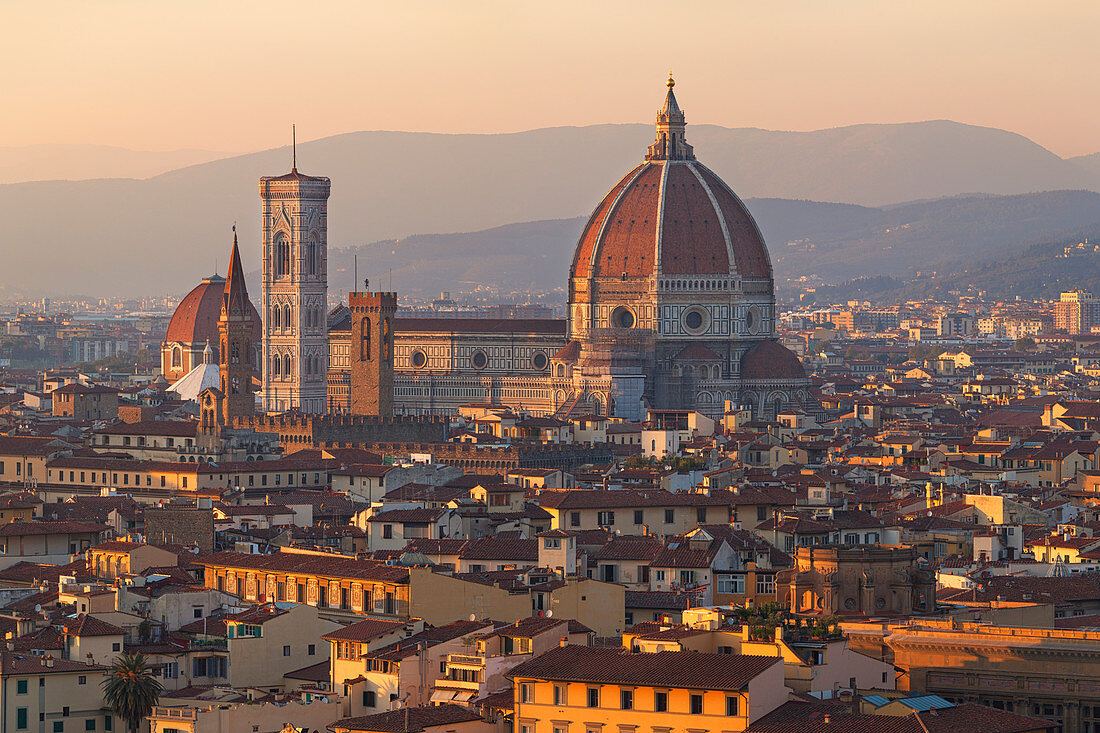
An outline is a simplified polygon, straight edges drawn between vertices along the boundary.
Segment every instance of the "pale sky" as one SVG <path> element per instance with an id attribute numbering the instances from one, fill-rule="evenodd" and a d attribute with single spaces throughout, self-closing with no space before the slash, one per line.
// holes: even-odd
<path id="1" fill-rule="evenodd" d="M 727 0 L 703 1 L 595 0 L 547 2 L 450 0 L 246 2 L 234 0 L 0 0 L 3 114 L 0 118 L 0 144 L 89 143 L 155 150 L 191 148 L 244 152 L 284 145 L 294 121 L 303 140 L 368 129 L 456 132 L 502 132 L 561 125 L 652 121 L 670 68 L 689 122 L 773 129 L 806 130 L 867 122 L 901 122 L 943 118 L 1019 132 L 1063 157 L 1100 151 L 1100 71 L 1096 43 L 1100 12 L 1098 0 Z"/>

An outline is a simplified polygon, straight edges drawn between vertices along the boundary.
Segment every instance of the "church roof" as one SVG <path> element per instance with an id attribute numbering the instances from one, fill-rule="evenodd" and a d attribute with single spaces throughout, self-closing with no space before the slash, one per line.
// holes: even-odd
<path id="1" fill-rule="evenodd" d="M 208 362 L 204 362 L 198 365 L 170 386 L 167 391 L 176 393 L 181 400 L 197 401 L 199 395 L 204 390 L 211 387 L 217 388 L 220 384 L 220 370 L 218 364 Z"/>
<path id="2" fill-rule="evenodd" d="M 805 371 L 798 356 L 775 340 L 768 339 L 757 343 L 741 357 L 741 376 L 743 380 L 782 379 L 806 379 Z"/>

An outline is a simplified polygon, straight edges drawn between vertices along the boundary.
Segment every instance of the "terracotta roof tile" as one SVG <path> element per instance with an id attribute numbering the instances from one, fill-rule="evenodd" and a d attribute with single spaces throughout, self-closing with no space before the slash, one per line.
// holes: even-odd
<path id="1" fill-rule="evenodd" d="M 582 682 L 713 690 L 741 690 L 754 678 L 781 660 L 769 657 L 731 654 L 711 654 L 683 651 L 669 651 L 653 653 L 633 653 L 621 648 L 590 647 L 570 645 L 553 649 L 512 669 L 507 675 L 511 679 L 528 678 Z"/>

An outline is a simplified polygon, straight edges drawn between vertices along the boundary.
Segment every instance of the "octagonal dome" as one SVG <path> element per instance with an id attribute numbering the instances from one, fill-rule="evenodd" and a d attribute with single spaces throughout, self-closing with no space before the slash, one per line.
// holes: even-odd
<path id="1" fill-rule="evenodd" d="M 755 279 L 772 279 L 772 267 L 763 236 L 744 203 L 714 172 L 695 160 L 694 151 L 684 138 L 684 116 L 677 104 L 670 80 L 664 108 L 658 113 L 656 142 L 650 147 L 645 161 L 622 178 L 601 201 L 586 224 L 577 245 L 571 270 L 572 278 L 630 278 L 657 275 L 731 275 Z"/>

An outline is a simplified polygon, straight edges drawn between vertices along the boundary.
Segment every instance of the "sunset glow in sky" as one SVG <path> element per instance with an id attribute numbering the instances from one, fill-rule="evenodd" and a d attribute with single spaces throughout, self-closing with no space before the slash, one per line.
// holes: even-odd
<path id="1" fill-rule="evenodd" d="M 662 97 L 664 77 L 673 69 L 688 120 L 737 127 L 804 130 L 867 122 L 898 122 L 945 118 L 1019 132 L 1063 157 L 1100 151 L 1100 66 L 1096 59 L 1095 32 L 1100 26 L 1100 1 L 1032 2 L 1013 0 L 836 0 L 653 2 L 647 0 L 368 2 L 101 0 L 3 0 L 0 17 L 7 32 L 0 53 L 5 70 L 0 145 L 90 143 L 156 150 L 191 148 L 244 152 L 285 144 L 294 121 L 301 141 L 356 130 L 389 129 L 452 132 L 506 132 L 547 126 L 650 121 Z"/>

